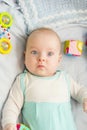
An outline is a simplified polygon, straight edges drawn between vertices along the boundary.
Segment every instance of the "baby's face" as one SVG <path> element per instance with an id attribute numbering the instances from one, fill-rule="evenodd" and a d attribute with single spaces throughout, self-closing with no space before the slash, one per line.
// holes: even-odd
<path id="1" fill-rule="evenodd" d="M 39 76 L 50 76 L 54 75 L 56 71 L 59 64 L 61 58 L 60 49 L 60 45 L 59 41 L 60 42 L 58 38 L 53 34 L 55 33 L 49 32 L 36 32 L 34 33 L 29 37 L 27 47 L 25 54 L 25 64 L 27 69 L 32 73 Z"/>

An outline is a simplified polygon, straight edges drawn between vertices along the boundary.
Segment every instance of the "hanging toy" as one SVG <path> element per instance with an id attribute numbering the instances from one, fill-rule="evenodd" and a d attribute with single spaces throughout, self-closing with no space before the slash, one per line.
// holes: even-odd
<path id="1" fill-rule="evenodd" d="M 0 24 L 0 38 L 7 37 L 10 41 L 11 37 L 9 32 L 10 28 L 3 28 Z"/>
<path id="2" fill-rule="evenodd" d="M 16 125 L 17 129 L 18 130 L 31 130 L 23 124 L 18 124 Z"/>
<path id="3" fill-rule="evenodd" d="M 13 22 L 12 16 L 7 12 L 4 12 L 0 13 L 0 53 L 2 54 L 6 54 L 10 53 L 10 52 L 12 48 L 12 46 L 10 40 L 11 39 L 9 31 L 11 26 Z"/>
<path id="4" fill-rule="evenodd" d="M 11 27 L 11 26 L 13 22 L 12 16 L 8 13 L 6 12 L 4 12 L 0 14 L 0 23 L 2 26 L 2 27 L 6 28 Z"/>
<path id="5" fill-rule="evenodd" d="M 1 38 L 0 41 L 0 53 L 3 54 L 7 54 L 11 51 L 12 47 L 11 43 L 10 43 L 9 39 L 5 38 Z"/>

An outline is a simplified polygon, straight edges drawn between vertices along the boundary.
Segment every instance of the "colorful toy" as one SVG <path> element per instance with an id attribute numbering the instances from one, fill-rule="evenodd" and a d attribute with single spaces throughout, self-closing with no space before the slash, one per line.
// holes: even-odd
<path id="1" fill-rule="evenodd" d="M 85 45 L 87 46 L 87 41 L 86 39 Z"/>
<path id="2" fill-rule="evenodd" d="M 13 21 L 12 17 L 8 12 L 4 12 L 0 14 L 0 24 L 3 26 L 1 27 L 7 28 L 11 26 Z"/>
<path id="3" fill-rule="evenodd" d="M 11 37 L 9 32 L 10 28 L 3 28 L 1 25 L 0 28 L 0 38 L 6 37 L 6 39 L 7 37 L 10 41 Z"/>
<path id="4" fill-rule="evenodd" d="M 16 125 L 17 129 L 18 130 L 30 130 L 28 127 L 23 124 L 20 124 L 20 123 Z"/>
<path id="5" fill-rule="evenodd" d="M 7 54 L 11 51 L 12 47 L 11 43 L 10 43 L 9 39 L 3 38 L 1 38 L 0 41 L 0 53 L 3 54 Z"/>
<path id="6" fill-rule="evenodd" d="M 12 47 L 10 40 L 11 39 L 10 32 L 9 31 L 11 26 L 13 22 L 12 16 L 7 12 L 3 12 L 1 13 L 0 14 L 0 53 L 3 54 L 7 54 L 11 51 Z"/>
<path id="7" fill-rule="evenodd" d="M 64 53 L 68 55 L 76 56 L 80 56 L 82 53 L 83 46 L 83 42 L 78 40 L 66 40 L 65 42 L 64 49 Z"/>

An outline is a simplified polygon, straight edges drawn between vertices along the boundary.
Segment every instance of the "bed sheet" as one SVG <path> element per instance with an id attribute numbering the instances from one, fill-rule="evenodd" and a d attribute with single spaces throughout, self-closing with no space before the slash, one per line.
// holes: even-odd
<path id="1" fill-rule="evenodd" d="M 79 83 L 82 85 L 87 87 L 87 77 L 86 79 L 87 75 L 87 46 L 84 45 L 83 50 L 83 52 L 81 56 L 80 57 L 76 57 L 64 55 L 64 54 L 63 52 L 63 57 L 60 68 L 65 70 L 72 75 L 73 79 L 74 79 Z M 81 25 L 70 25 L 70 26 L 60 29 L 57 30 L 62 40 L 63 45 L 64 47 L 64 41 L 68 39 L 80 40 L 84 42 L 85 43 L 87 36 L 87 26 Z M 77 130 L 86 130 L 87 128 L 87 113 L 83 112 L 82 104 L 77 103 L 75 100 L 71 100 L 72 104 L 72 109 L 73 113 L 77 128 Z"/>
<path id="2" fill-rule="evenodd" d="M 14 80 L 16 76 L 17 75 L 22 72 L 24 68 L 23 61 L 24 59 L 23 54 L 25 46 L 26 38 L 27 38 L 26 31 L 27 25 L 26 27 L 24 16 L 23 18 L 23 14 L 20 10 L 19 6 L 14 2 L 11 3 L 7 1 L 9 0 L 4 0 L 4 2 L 1 2 L 0 5 L 0 12 L 6 11 L 10 13 L 13 17 L 13 24 L 10 30 L 11 36 L 12 48 L 13 46 L 11 53 L 7 54 L 9 55 L 4 55 L 0 54 L 0 119 L 1 117 L 1 111 L 3 108 L 4 103 L 7 98 L 7 96 Z M 65 70 L 72 75 L 72 76 L 78 83 L 82 84 L 87 87 L 87 78 L 86 80 L 87 74 L 87 48 L 84 44 L 82 56 L 78 57 L 66 56 L 63 51 L 63 57 L 60 67 L 60 69 L 64 69 Z M 55 28 L 55 30 L 59 35 L 61 39 L 63 47 L 64 49 L 64 41 L 68 39 L 80 40 L 84 42 L 85 43 L 87 36 L 87 24 L 67 24 L 67 25 L 60 27 Z M 77 103 L 76 101 L 72 100 L 72 108 L 75 121 L 76 122 L 77 130 L 87 130 L 87 114 L 83 112 L 82 108 L 82 104 Z M 1 130 L 1 127 L 0 129 Z"/>
<path id="3" fill-rule="evenodd" d="M 24 66 L 23 65 L 23 52 L 25 44 L 26 36 L 25 29 L 26 31 L 25 27 L 26 28 L 23 18 L 23 16 L 18 9 L 18 7 L 12 2 L 9 3 L 11 4 L 7 4 L 6 0 L 5 2 L 0 2 L 0 13 L 5 12 L 7 12 L 11 14 L 13 18 L 13 23 L 10 29 L 11 38 L 12 50 L 9 54 L 3 55 L 5 54 L 0 54 L 0 123 L 1 121 L 1 111 L 3 107 L 3 105 L 7 97 L 9 90 L 10 89 L 12 84 L 14 80 L 16 75 L 22 71 Z M 0 129 L 1 130 L 1 126 Z"/>

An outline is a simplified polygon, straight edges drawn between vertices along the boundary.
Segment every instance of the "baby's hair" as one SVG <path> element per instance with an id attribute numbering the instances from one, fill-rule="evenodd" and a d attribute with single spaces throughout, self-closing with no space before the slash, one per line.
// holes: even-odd
<path id="1" fill-rule="evenodd" d="M 44 27 L 40 27 L 42 28 L 38 28 L 34 30 L 30 33 L 28 37 L 27 42 L 28 44 L 28 40 L 33 33 L 36 32 L 43 32 L 48 31 L 53 33 L 53 35 L 54 33 L 57 38 L 60 44 L 60 54 L 61 52 L 61 47 L 62 49 L 61 41 L 59 36 L 53 29 Z"/>

